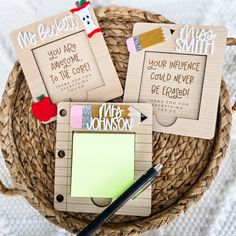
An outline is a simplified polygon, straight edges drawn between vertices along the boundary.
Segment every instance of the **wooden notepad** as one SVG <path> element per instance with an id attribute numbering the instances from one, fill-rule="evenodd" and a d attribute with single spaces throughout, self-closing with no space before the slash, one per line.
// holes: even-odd
<path id="1" fill-rule="evenodd" d="M 80 188 L 80 181 L 86 181 L 86 179 L 80 179 L 87 174 L 83 171 L 80 176 L 74 173 L 80 169 L 79 160 L 84 161 L 90 156 L 82 156 L 74 158 L 73 155 L 86 155 L 85 146 L 91 149 L 98 147 L 93 147 L 93 143 L 85 143 L 87 138 L 80 135 L 73 142 L 73 134 L 91 134 L 91 140 L 96 140 L 94 134 L 102 135 L 117 134 L 134 134 L 134 150 L 134 180 L 138 178 L 148 170 L 152 165 L 152 107 L 150 104 L 134 103 L 128 104 L 110 103 L 106 104 L 96 103 L 63 102 L 58 104 L 56 144 L 55 178 L 54 205 L 57 210 L 73 212 L 101 213 L 105 208 L 94 204 L 93 200 L 89 197 L 71 197 L 71 191 L 73 196 L 79 196 L 89 194 L 99 194 L 99 196 L 104 196 L 101 194 L 106 194 L 111 197 L 112 193 L 110 191 L 98 190 L 94 191 L 90 188 Z M 135 199 L 130 201 L 117 212 L 117 214 L 145 216 L 149 215 L 151 211 L 151 198 L 152 194 L 150 186 Z M 78 153 L 73 150 L 73 144 L 78 145 L 83 142 L 83 149 L 80 154 L 78 146 Z M 129 159 L 132 158 L 132 146 L 129 149 L 130 154 Z M 77 168 L 72 168 L 73 162 L 79 167 Z M 132 159 L 126 165 L 132 165 Z M 119 152 L 124 151 L 121 145 Z M 126 141 L 130 143 L 132 136 Z M 131 177 L 133 173 L 130 173 L 127 178 Z M 118 184 L 125 183 L 118 180 Z M 100 156 L 101 149 L 97 152 Z M 112 159 L 112 153 L 109 153 L 109 154 Z M 72 182 L 72 175 L 75 177 Z M 106 155 L 106 148 L 104 152 Z M 117 179 L 120 175 L 115 177 Z M 116 137 L 114 140 L 118 140 Z M 92 153 L 90 149 L 89 153 Z"/>
<path id="2" fill-rule="evenodd" d="M 220 88 L 222 68 L 223 63 L 227 32 L 226 27 L 221 27 L 194 25 L 181 25 L 169 24 L 147 23 L 136 23 L 134 27 L 133 37 L 128 40 L 127 44 L 130 54 L 128 70 L 125 89 L 124 102 L 148 102 L 153 104 L 153 131 L 210 139 L 214 137 Z"/>
<path id="3" fill-rule="evenodd" d="M 86 2 L 81 7 L 70 10 L 17 30 L 12 33 L 12 40 L 25 75 L 34 101 L 39 102 L 42 95 L 50 98 L 52 103 L 57 103 L 61 101 L 89 101 L 104 102 L 120 96 L 124 93 L 116 72 L 102 33 L 90 2 Z M 55 116 L 48 120 L 43 122 L 46 123 L 55 120 Z M 49 109 L 45 106 L 44 110 Z"/>

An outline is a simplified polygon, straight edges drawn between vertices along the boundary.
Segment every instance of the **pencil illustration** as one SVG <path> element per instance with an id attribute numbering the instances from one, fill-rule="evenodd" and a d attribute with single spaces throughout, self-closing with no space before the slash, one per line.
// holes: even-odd
<path id="1" fill-rule="evenodd" d="M 128 50 L 131 54 L 132 53 L 138 52 L 145 48 L 167 41 L 167 40 L 174 32 L 174 30 L 164 27 L 160 27 L 158 28 L 153 30 L 127 39 L 127 44 Z"/>
<path id="2" fill-rule="evenodd" d="M 136 125 L 138 123 L 142 122 L 148 118 L 143 114 L 131 106 L 125 105 L 117 105 L 105 104 L 105 103 L 102 105 L 76 105 L 71 108 L 70 119 L 70 123 L 73 128 L 86 128 L 91 125 L 90 124 L 91 122 L 94 118 L 98 120 L 98 119 L 102 120 L 106 119 L 110 121 L 112 120 L 113 123 L 120 122 L 121 119 L 124 124 L 124 121 L 131 120 L 132 120 L 132 125 Z"/>
<path id="3" fill-rule="evenodd" d="M 142 113 L 141 113 L 137 110 L 131 106 L 128 106 L 128 117 L 132 117 L 136 122 L 142 122 L 148 118 Z"/>

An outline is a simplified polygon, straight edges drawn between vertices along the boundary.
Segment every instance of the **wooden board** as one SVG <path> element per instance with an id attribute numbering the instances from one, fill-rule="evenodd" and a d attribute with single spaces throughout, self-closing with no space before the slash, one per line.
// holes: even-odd
<path id="1" fill-rule="evenodd" d="M 227 31 L 225 27 L 186 25 L 163 24 L 153 23 L 136 23 L 134 27 L 133 36 L 138 36 L 143 46 L 139 51 L 130 54 L 128 71 L 127 75 L 124 99 L 125 102 L 148 102 L 153 104 L 153 131 L 210 139 L 214 137 L 218 104 L 221 80 L 222 69 Z M 166 34 L 164 38 L 159 37 L 155 42 L 154 38 L 145 39 L 143 33 L 152 32 L 145 35 L 152 38 L 154 30 L 159 28 L 163 28 L 170 34 Z"/>
<path id="2" fill-rule="evenodd" d="M 57 103 L 61 101 L 91 101 L 102 102 L 110 100 L 124 94 L 113 64 L 102 33 L 93 10 L 90 6 L 89 1 L 78 10 L 79 8 L 75 9 L 74 12 L 68 11 L 62 13 L 12 32 L 12 40 L 25 75 L 34 101 L 37 102 L 39 97 L 42 95 L 51 99 L 52 103 Z M 53 116 L 49 121 L 56 120 Z"/>
<path id="3" fill-rule="evenodd" d="M 97 103 L 62 102 L 58 104 L 57 128 L 56 139 L 57 139 L 56 146 L 55 177 L 54 202 L 55 208 L 62 211 L 76 212 L 99 213 L 103 211 L 105 207 L 99 207 L 94 204 L 90 198 L 70 197 L 71 185 L 72 142 L 73 132 L 96 132 L 129 133 L 135 133 L 135 180 L 143 174 L 152 166 L 152 108 L 151 104 L 135 103 L 109 103 L 110 105 L 131 107 L 138 111 L 146 116 L 145 120 L 139 123 L 133 125 L 131 129 L 125 130 L 101 130 L 97 131 L 93 130 L 89 130 L 82 128 L 74 128 L 71 124 L 71 109 L 76 105 L 96 105 L 101 106 L 105 104 Z M 148 216 L 151 212 L 151 198 L 152 196 L 151 185 L 135 199 L 128 202 L 116 213 L 118 214 L 127 215 Z M 63 201 L 58 201 L 61 197 Z"/>

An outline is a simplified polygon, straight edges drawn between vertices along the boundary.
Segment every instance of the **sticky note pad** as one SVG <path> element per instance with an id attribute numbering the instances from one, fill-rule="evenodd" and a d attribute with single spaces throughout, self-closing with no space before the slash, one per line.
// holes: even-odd
<path id="1" fill-rule="evenodd" d="M 74 197 L 116 198 L 128 188 L 134 181 L 134 163 L 135 141 L 135 134 L 109 133 L 73 133 L 72 167 L 71 196 Z"/>

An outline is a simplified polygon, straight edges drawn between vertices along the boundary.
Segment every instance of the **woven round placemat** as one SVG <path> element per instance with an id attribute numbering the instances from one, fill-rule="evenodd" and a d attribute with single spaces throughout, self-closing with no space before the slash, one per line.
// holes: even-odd
<path id="1" fill-rule="evenodd" d="M 153 185 L 152 202 L 152 214 L 148 217 L 114 216 L 98 231 L 98 235 L 133 235 L 162 226 L 170 222 L 197 202 L 209 187 L 217 174 L 220 163 L 224 157 L 229 141 L 232 116 L 228 93 L 224 82 L 222 79 L 218 117 L 215 138 L 210 140 L 153 132 L 153 163 L 163 163 L 164 167 Z M 5 160 L 15 184 L 15 189 L 9 190 L 0 183 L 0 191 L 6 194 L 20 194 L 26 198 L 30 204 L 51 222 L 70 231 L 75 232 L 83 227 L 94 218 L 96 214 L 89 214 L 69 213 L 56 211 L 53 207 L 54 169 L 55 158 L 54 154 L 56 122 L 44 125 L 33 117 L 31 112 L 32 98 L 23 73 L 20 64 L 16 63 L 10 75 L 1 105 L 0 114 L 0 140 Z M 128 62 L 128 53 L 125 42 L 131 35 L 134 22 L 154 22 L 171 23 L 166 19 L 159 15 L 132 9 L 111 7 L 97 9 L 96 12 L 110 52 L 121 82 L 124 88 Z M 234 39 L 228 39 L 228 45 L 234 45 Z"/>

